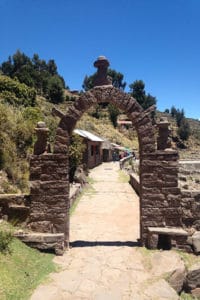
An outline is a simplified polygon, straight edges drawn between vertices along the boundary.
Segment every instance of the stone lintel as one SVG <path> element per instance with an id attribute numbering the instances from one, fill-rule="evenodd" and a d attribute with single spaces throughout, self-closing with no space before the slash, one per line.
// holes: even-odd
<path id="1" fill-rule="evenodd" d="M 184 229 L 175 227 L 148 227 L 148 232 L 151 234 L 162 234 L 176 236 L 188 236 L 188 234 Z"/>

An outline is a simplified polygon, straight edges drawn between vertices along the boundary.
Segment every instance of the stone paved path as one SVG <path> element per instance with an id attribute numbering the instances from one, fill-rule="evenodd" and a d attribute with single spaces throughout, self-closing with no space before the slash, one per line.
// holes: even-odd
<path id="1" fill-rule="evenodd" d="M 147 281 L 152 280 L 151 275 L 144 261 L 144 257 L 136 246 L 139 235 L 139 201 L 137 196 L 128 183 L 120 182 L 119 178 L 118 163 L 105 163 L 92 170 L 90 175 L 94 180 L 93 187 L 86 192 L 82 197 L 71 219 L 71 242 L 72 248 L 61 257 L 56 257 L 54 261 L 61 265 L 62 271 L 50 275 L 50 281 L 48 284 L 39 286 L 31 297 L 31 300 L 73 300 L 79 299 L 96 300 L 114 300 L 121 299 L 126 300 L 131 299 L 135 300 L 148 299 L 178 299 L 168 296 L 169 286 L 163 287 L 164 291 L 164 297 L 151 296 L 152 290 L 148 292 L 148 288 L 143 292 Z M 156 285 L 160 286 L 159 282 L 155 282 Z M 153 286 L 153 294 L 155 289 Z"/>

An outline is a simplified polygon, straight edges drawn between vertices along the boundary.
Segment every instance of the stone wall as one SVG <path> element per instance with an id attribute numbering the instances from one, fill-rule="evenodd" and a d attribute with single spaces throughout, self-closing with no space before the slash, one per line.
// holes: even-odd
<path id="1" fill-rule="evenodd" d="M 95 81 L 99 84 L 92 89 L 80 95 L 69 109 L 66 115 L 54 109 L 54 114 L 60 118 L 60 122 L 56 133 L 54 148 L 54 154 L 46 154 L 44 150 L 48 148 L 43 145 L 41 154 L 41 147 L 39 147 L 42 140 L 39 135 L 40 131 L 47 133 L 43 124 L 37 128 L 38 138 L 38 152 L 35 148 L 35 154 L 31 159 L 30 165 L 31 195 L 30 223 L 29 226 L 31 229 L 43 232 L 65 232 L 65 240 L 69 242 L 69 213 L 70 201 L 69 197 L 68 158 L 68 150 L 70 138 L 72 132 L 80 118 L 90 107 L 99 103 L 103 103 L 107 102 L 111 103 L 123 111 L 131 121 L 137 132 L 139 145 L 140 165 L 140 228 L 141 244 L 145 245 L 147 240 L 148 232 L 148 227 L 182 226 L 180 202 L 181 194 L 178 185 L 178 153 L 170 149 L 163 149 L 169 145 L 166 134 L 162 134 L 163 125 L 160 129 L 159 137 L 165 139 L 156 144 L 155 136 L 155 127 L 152 123 L 151 115 L 155 108 L 154 106 L 144 110 L 135 99 L 128 94 L 108 84 L 105 71 L 98 70 L 99 80 Z M 101 69 L 102 63 L 108 66 L 107 60 L 103 58 L 95 65 Z M 157 150 L 157 144 L 161 149 Z"/>
<path id="2" fill-rule="evenodd" d="M 182 190 L 181 191 L 181 195 L 182 197 L 181 200 L 182 218 L 183 224 L 188 228 L 194 227 L 197 231 L 200 231 L 200 191 L 192 191 L 186 190 L 188 191 Z"/>
<path id="3" fill-rule="evenodd" d="M 180 160 L 179 163 L 179 168 L 182 173 L 189 174 L 200 173 L 200 161 L 198 160 Z"/>
<path id="4" fill-rule="evenodd" d="M 69 180 L 68 159 L 67 155 L 61 154 L 44 154 L 42 155 L 32 155 L 30 162 L 30 181 L 31 185 L 30 198 L 31 204 L 30 209 L 29 226 L 33 231 L 59 233 L 66 233 L 66 239 L 68 239 L 67 235 L 69 230 L 68 226 L 69 200 Z"/>
<path id="5" fill-rule="evenodd" d="M 173 226 L 180 227 L 182 226 L 181 219 L 181 212 L 180 205 L 181 195 L 180 190 L 178 187 L 178 155 L 177 151 L 171 150 L 158 150 L 153 153 L 149 153 L 142 156 L 140 166 L 140 178 L 141 190 L 140 194 L 141 208 L 141 231 L 143 232 L 142 241 L 144 245 L 146 243 L 148 234 L 147 229 L 149 227 L 158 227 Z"/>
<path id="6" fill-rule="evenodd" d="M 93 168 L 98 165 L 102 162 L 102 155 L 101 142 L 89 141 L 88 139 L 87 144 L 86 152 L 87 154 L 87 158 L 85 162 L 88 168 Z"/>
<path id="7" fill-rule="evenodd" d="M 19 194 L 1 194 L 0 197 L 0 219 L 16 222 L 14 223 L 18 223 L 26 221 L 29 214 L 30 200 L 30 199 L 29 195 Z"/>
<path id="8" fill-rule="evenodd" d="M 141 242 L 144 246 L 147 240 L 147 228 L 153 226 L 181 226 L 180 217 L 180 191 L 178 187 L 178 155 L 176 151 L 170 150 L 156 150 L 155 133 L 155 129 L 149 116 L 155 108 L 152 107 L 144 111 L 134 98 L 118 89 L 111 86 L 97 87 L 81 95 L 75 102 L 66 115 L 59 112 L 55 112 L 61 119 L 56 135 L 54 147 L 54 154 L 48 154 L 34 155 L 31 159 L 30 165 L 31 181 L 31 202 L 30 225 L 31 229 L 43 232 L 65 232 L 66 240 L 68 240 L 69 234 L 69 209 L 70 205 L 69 196 L 68 163 L 67 157 L 69 142 L 69 138 L 77 122 L 88 108 L 97 103 L 109 102 L 121 109 L 125 112 L 134 125 L 138 135 L 140 155 L 140 227 Z"/>

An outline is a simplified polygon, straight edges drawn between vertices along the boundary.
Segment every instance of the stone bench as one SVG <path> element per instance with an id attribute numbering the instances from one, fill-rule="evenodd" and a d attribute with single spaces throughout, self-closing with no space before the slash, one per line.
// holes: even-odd
<path id="1" fill-rule="evenodd" d="M 14 233 L 14 236 L 18 238 L 23 242 L 29 246 L 35 248 L 42 250 L 47 250 L 54 249 L 56 255 L 63 255 L 64 251 L 64 233 L 39 233 L 35 232 L 27 233 L 20 231 Z"/>
<path id="2" fill-rule="evenodd" d="M 169 250 L 172 248 L 177 248 L 187 250 L 187 242 L 188 234 L 184 229 L 175 227 L 148 227 L 148 232 L 147 247 L 150 249 L 158 249 Z"/>

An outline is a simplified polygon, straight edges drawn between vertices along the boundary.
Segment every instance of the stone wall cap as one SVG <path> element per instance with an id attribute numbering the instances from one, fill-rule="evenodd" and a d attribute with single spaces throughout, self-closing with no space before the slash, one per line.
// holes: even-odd
<path id="1" fill-rule="evenodd" d="M 42 121 L 39 121 L 37 124 L 37 128 L 46 128 L 46 123 Z"/>

